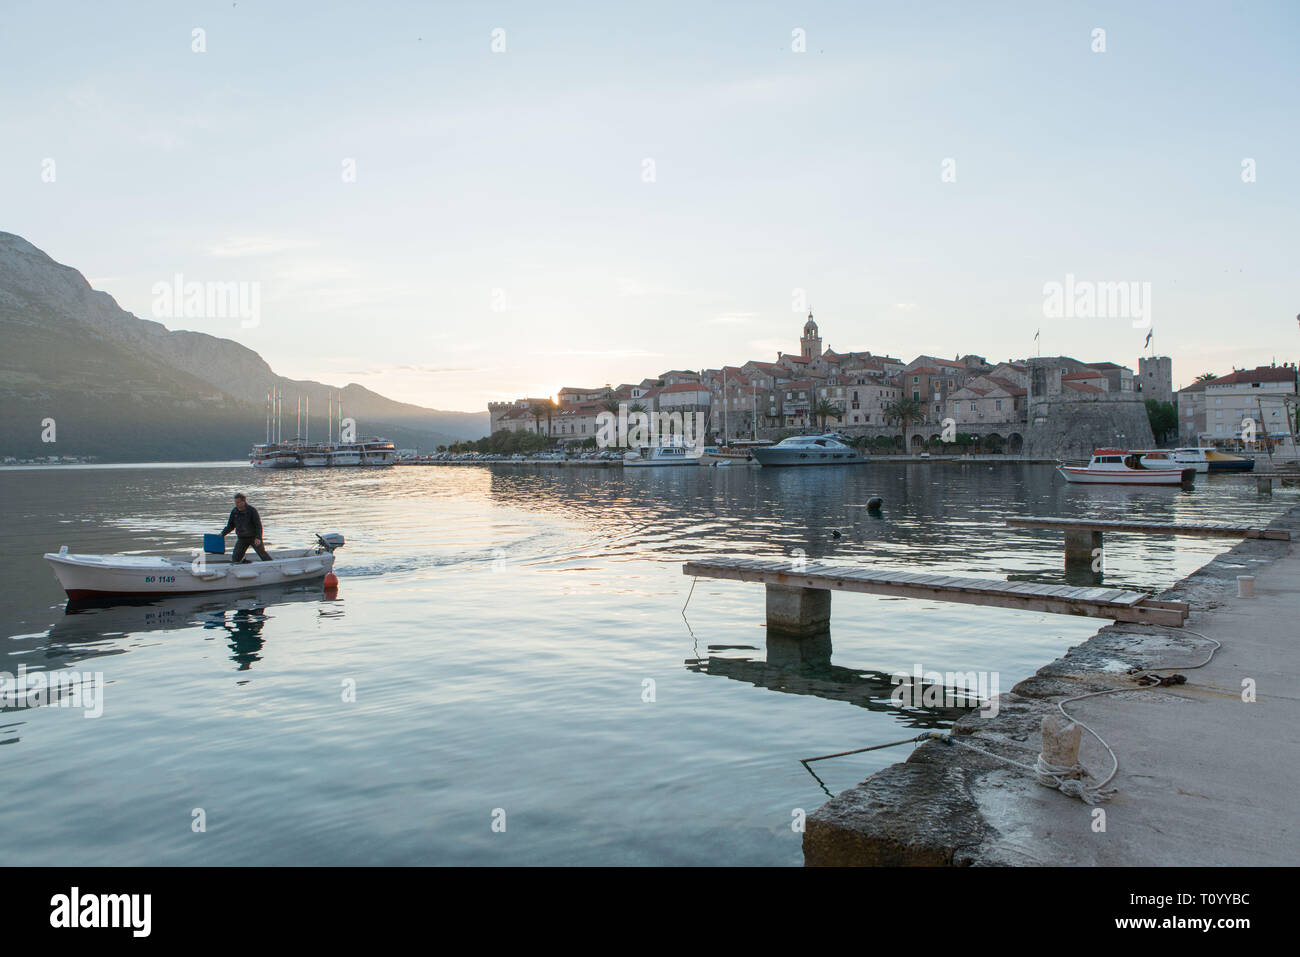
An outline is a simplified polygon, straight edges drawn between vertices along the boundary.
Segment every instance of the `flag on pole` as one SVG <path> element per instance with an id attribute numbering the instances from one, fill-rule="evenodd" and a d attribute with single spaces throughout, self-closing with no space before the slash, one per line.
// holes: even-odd
<path id="1" fill-rule="evenodd" d="M 1149 330 L 1145 340 L 1144 347 L 1149 346 L 1153 334 L 1153 330 Z"/>
<path id="2" fill-rule="evenodd" d="M 1039 340 L 1041 329 L 1037 330 L 1034 337 L 1036 341 Z M 1300 319 L 1300 317 L 1297 318 Z"/>

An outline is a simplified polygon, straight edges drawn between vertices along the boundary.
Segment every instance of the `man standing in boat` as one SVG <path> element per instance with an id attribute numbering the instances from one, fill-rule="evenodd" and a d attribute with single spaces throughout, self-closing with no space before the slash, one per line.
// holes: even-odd
<path id="1" fill-rule="evenodd" d="M 243 492 L 235 494 L 233 507 L 230 513 L 227 525 L 220 534 L 224 537 L 233 530 L 236 532 L 237 540 L 231 556 L 231 564 L 242 562 L 247 549 L 251 546 L 263 561 L 272 561 L 271 557 L 264 548 L 262 541 L 263 530 L 259 513 L 254 507 L 248 504 Z"/>

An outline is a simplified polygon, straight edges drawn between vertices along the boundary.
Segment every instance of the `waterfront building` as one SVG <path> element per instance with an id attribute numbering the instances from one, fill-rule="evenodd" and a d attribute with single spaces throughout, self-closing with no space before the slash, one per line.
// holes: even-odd
<path id="1" fill-rule="evenodd" d="M 1026 406 L 1027 390 L 1010 379 L 990 376 L 977 376 L 951 395 L 949 405 L 949 413 L 960 430 L 964 426 L 1000 424 L 1018 424 L 1026 422 Z"/>
<path id="2" fill-rule="evenodd" d="M 1256 435 L 1262 439 L 1265 435 L 1280 437 L 1289 431 L 1284 398 L 1297 396 L 1297 368 L 1295 363 L 1257 367 L 1251 370 L 1241 370 L 1204 382 L 1204 427 L 1200 432 L 1217 444 L 1239 441 L 1243 432 L 1243 422 L 1253 422 Z"/>
<path id="3" fill-rule="evenodd" d="M 865 435 L 893 435 L 899 431 L 884 411 L 903 397 L 920 403 L 923 419 L 915 425 L 939 426 L 949 416 L 964 430 L 996 438 L 1001 433 L 1012 451 L 1033 431 L 1035 446 L 1053 455 L 1067 446 L 1061 437 L 1072 430 L 1104 439 L 1103 444 L 1134 440 L 1152 442 L 1134 410 L 1146 398 L 1174 397 L 1169 357 L 1143 357 L 1139 362 L 1140 375 L 1115 362 L 1086 363 L 1066 356 L 1011 359 L 993 364 L 978 354 L 958 354 L 954 360 L 923 353 L 909 362 L 868 351 L 838 352 L 826 344 L 811 310 L 802 325 L 798 352 L 778 353 L 774 361 L 754 359 L 699 371 L 672 369 L 638 382 L 598 388 L 564 387 L 553 402 L 530 398 L 490 404 L 492 430 L 520 429 L 552 435 L 560 442 L 581 441 L 596 435 L 598 414 L 623 404 L 651 411 L 705 412 L 711 436 L 732 440 L 780 430 L 821 428 L 823 421 L 813 411 L 820 401 L 831 402 L 841 414 L 826 417 L 825 427 Z M 1180 407 L 1180 428 L 1189 422 Z M 550 404 L 539 417 L 539 404 Z"/>

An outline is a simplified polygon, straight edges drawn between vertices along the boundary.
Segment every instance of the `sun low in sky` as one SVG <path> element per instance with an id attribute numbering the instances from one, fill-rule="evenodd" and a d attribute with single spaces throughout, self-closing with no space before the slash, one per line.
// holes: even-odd
<path id="1" fill-rule="evenodd" d="M 1149 331 L 1155 351 L 1173 356 L 1175 387 L 1202 373 L 1296 358 L 1300 193 L 1299 6 L 1291 2 L 1042 4 L 690 3 L 240 3 L 8 3 L 0 43 L 7 81 L 0 87 L 0 228 L 19 233 L 142 317 L 239 340 L 287 376 L 363 384 L 394 398 L 440 409 L 481 410 L 492 400 L 623 381 L 793 351 L 810 304 L 829 348 L 896 355 L 979 353 L 993 361 L 1041 353 L 1136 364 Z M 256 284 L 260 317 L 155 315 L 158 284 L 183 282 Z M 1145 291 L 1146 319 L 1050 309 L 1048 299 L 1066 283 L 1126 283 Z"/>

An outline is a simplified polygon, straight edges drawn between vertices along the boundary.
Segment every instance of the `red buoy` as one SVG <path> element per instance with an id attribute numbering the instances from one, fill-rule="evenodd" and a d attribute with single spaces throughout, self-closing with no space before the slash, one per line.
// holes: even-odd
<path id="1" fill-rule="evenodd" d="M 338 587 L 338 577 L 332 572 L 328 572 L 323 581 L 324 590 L 329 591 L 335 591 Z"/>

